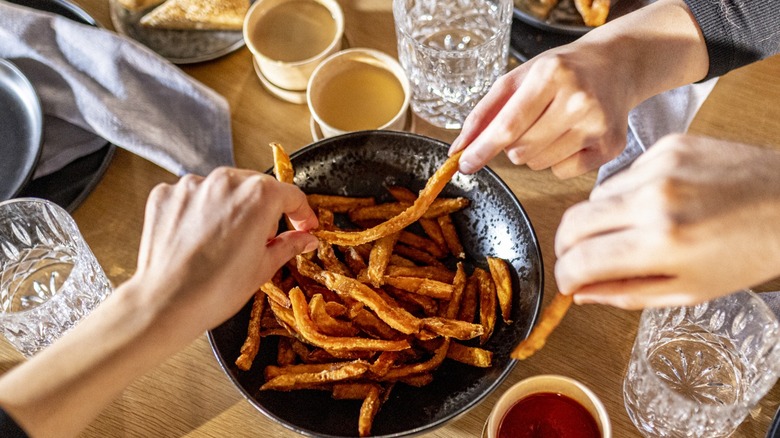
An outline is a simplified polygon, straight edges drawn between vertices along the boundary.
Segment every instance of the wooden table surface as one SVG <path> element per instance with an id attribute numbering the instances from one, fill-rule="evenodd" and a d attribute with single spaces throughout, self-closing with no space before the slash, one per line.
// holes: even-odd
<path id="1" fill-rule="evenodd" d="M 298 435 L 262 415 L 243 399 L 219 367 L 205 335 L 130 386 L 82 435 L 88 437 L 285 437 Z M 577 378 L 595 391 L 607 407 L 615 437 L 639 436 L 624 410 L 622 394 L 622 380 L 636 330 L 639 313 L 602 306 L 574 306 L 541 353 L 519 364 L 498 390 L 466 414 L 425 436 L 446 438 L 478 437 L 489 412 L 503 390 L 527 376 L 551 373 Z M 307 106 L 286 103 L 271 96 L 262 87 L 253 70 L 249 51 L 244 48 L 215 61 L 181 67 L 184 71 L 224 96 L 230 102 L 236 162 L 239 167 L 266 171 L 273 163 L 267 143 L 280 142 L 291 152 L 312 142 Z M 128 278 L 134 270 L 146 197 L 156 183 L 176 181 L 175 176 L 126 151 L 118 150 L 105 176 L 85 202 L 74 213 L 76 221 L 111 280 L 117 285 Z M 731 73 L 721 79 L 690 127 L 694 133 L 780 148 L 780 57 L 775 57 Z M 533 172 L 524 167 L 515 167 L 502 155 L 489 164 L 512 189 L 529 214 L 541 245 L 545 268 L 545 304 L 555 292 L 553 243 L 555 230 L 566 207 L 587 198 L 596 174 L 559 182 L 549 171 Z M 390 0 L 340 0 L 346 16 L 346 35 L 351 45 L 377 49 L 397 55 Z M 780 400 L 780 386 L 775 386 L 740 428 L 735 436 L 762 437 Z M 76 0 L 107 28 L 112 28 L 106 0 Z M 0 344 L 0 372 L 8 369 L 23 360 L 4 340 Z M 438 130 L 416 119 L 412 130 L 451 142 L 457 132 Z M 756 289 L 761 290 L 780 289 L 777 282 Z"/>

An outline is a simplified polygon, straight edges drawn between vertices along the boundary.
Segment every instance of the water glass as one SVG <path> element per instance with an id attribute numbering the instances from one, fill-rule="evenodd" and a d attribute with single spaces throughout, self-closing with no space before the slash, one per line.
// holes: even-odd
<path id="1" fill-rule="evenodd" d="M 466 117 L 476 104 L 487 92 L 496 79 L 506 71 L 508 59 L 513 4 L 512 0 L 393 0 L 393 10 L 400 62 L 409 78 L 412 88 L 411 106 L 414 112 L 424 120 L 436 126 L 451 129 L 460 129 Z"/>
<path id="2" fill-rule="evenodd" d="M 80 233 L 75 222 L 66 211 L 50 201 L 32 198 L 21 198 L 0 203 L 0 327 L 5 338 L 26 357 L 30 357 L 53 342 L 75 325 L 110 294 L 112 287 L 104 272 Z"/>
<path id="3" fill-rule="evenodd" d="M 643 311 L 624 382 L 624 401 L 629 417 L 645 437 L 702 437 L 715 438 L 729 436 L 778 379 L 780 329 L 777 318 L 760 297 L 749 291 L 742 291 L 695 306 L 657 309 L 648 309 Z"/>

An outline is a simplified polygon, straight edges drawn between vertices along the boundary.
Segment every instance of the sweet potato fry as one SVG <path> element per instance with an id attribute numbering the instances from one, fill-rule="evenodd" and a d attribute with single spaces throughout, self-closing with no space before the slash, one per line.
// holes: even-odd
<path id="1" fill-rule="evenodd" d="M 260 390 L 269 390 L 288 391 L 305 388 L 309 388 L 326 383 L 336 382 L 358 378 L 368 370 L 369 364 L 363 361 L 355 361 L 342 364 L 330 364 L 330 368 L 317 372 L 308 372 L 283 374 L 266 381 L 260 388 Z"/>
<path id="2" fill-rule="evenodd" d="M 443 235 L 437 221 L 433 219 L 420 218 L 418 221 L 427 235 L 438 245 L 440 249 L 444 250 L 446 246 Z M 401 186 L 392 186 L 387 189 L 395 199 L 400 202 L 406 202 L 413 203 L 417 198 L 417 194 L 406 188 Z"/>
<path id="3" fill-rule="evenodd" d="M 442 231 L 447 247 L 454 256 L 460 259 L 465 259 L 465 252 L 455 227 L 449 215 L 444 215 L 437 218 L 438 223 Z"/>
<path id="4" fill-rule="evenodd" d="M 435 266 L 400 266 L 391 264 L 386 268 L 385 275 L 393 277 L 410 277 L 427 278 L 436 281 L 447 283 L 452 283 L 455 277 L 455 272 L 448 269 Z"/>
<path id="5" fill-rule="evenodd" d="M 352 323 L 370 336 L 380 339 L 388 339 L 392 340 L 403 339 L 403 334 L 395 330 L 375 315 L 375 314 L 364 308 L 360 308 L 353 312 Z"/>
<path id="6" fill-rule="evenodd" d="M 476 275 L 472 273 L 469 277 L 466 283 L 460 308 L 457 319 L 468 322 L 473 322 L 475 318 L 476 314 L 479 285 L 479 283 Z"/>
<path id="7" fill-rule="evenodd" d="M 285 293 L 276 285 L 270 281 L 265 283 L 260 286 L 260 290 L 266 294 L 270 300 L 274 301 L 281 306 L 286 308 L 290 308 L 291 304 L 289 299 Z"/>
<path id="8" fill-rule="evenodd" d="M 573 298 L 571 295 L 564 295 L 557 293 L 553 298 L 549 305 L 543 311 L 540 319 L 536 324 L 527 338 L 519 343 L 511 353 L 511 357 L 515 359 L 522 360 L 526 359 L 530 357 L 544 346 L 548 337 L 551 333 L 559 324 L 571 305 Z"/>
<path id="9" fill-rule="evenodd" d="M 309 308 L 302 291 L 297 287 L 290 290 L 290 296 L 293 306 L 293 310 L 296 326 L 303 338 L 312 345 L 331 350 L 351 350 L 380 351 L 391 350 L 395 351 L 410 348 L 409 342 L 402 340 L 389 340 L 373 339 L 358 337 L 333 337 L 325 335 L 319 332 L 309 315 Z"/>
<path id="10" fill-rule="evenodd" d="M 386 381 L 392 381 L 420 374 L 427 373 L 437 368 L 442 362 L 446 356 L 446 353 L 449 347 L 450 342 L 449 338 L 444 338 L 440 345 L 435 351 L 434 355 L 428 361 L 405 365 L 391 369 L 381 380 Z"/>
<path id="11" fill-rule="evenodd" d="M 582 17 L 584 22 L 588 26 L 594 27 L 602 25 L 605 23 L 609 14 L 611 0 L 573 0 L 576 8 Z"/>
<path id="12" fill-rule="evenodd" d="M 388 264 L 396 242 L 399 237 L 399 233 L 395 233 L 383 237 L 376 241 L 370 253 L 367 271 L 367 277 L 370 283 L 375 287 L 380 287 L 383 283 L 384 272 Z"/>
<path id="13" fill-rule="evenodd" d="M 403 243 L 413 248 L 426 252 L 439 259 L 443 258 L 447 256 L 447 252 L 435 242 L 432 240 L 418 235 L 408 231 L 401 231 L 399 235 L 399 242 Z"/>
<path id="14" fill-rule="evenodd" d="M 458 320 L 436 317 L 427 317 L 422 319 L 425 328 L 441 336 L 449 337 L 461 340 L 468 340 L 483 335 L 485 329 L 481 325 Z"/>
<path id="15" fill-rule="evenodd" d="M 259 349 L 261 340 L 260 331 L 261 316 L 262 316 L 266 301 L 266 295 L 261 291 L 257 291 L 254 295 L 247 332 L 247 336 L 240 350 L 240 354 L 235 363 L 238 368 L 245 371 L 250 369 Z"/>
<path id="16" fill-rule="evenodd" d="M 471 347 L 455 342 L 451 342 L 446 357 L 471 366 L 486 368 L 492 366 L 492 352 L 478 347 Z"/>
<path id="17" fill-rule="evenodd" d="M 347 322 L 335 319 L 327 311 L 325 302 L 320 294 L 316 294 L 311 299 L 309 303 L 309 309 L 311 318 L 318 330 L 325 335 L 339 337 L 353 337 L 359 334 L 359 330 Z"/>
<path id="18" fill-rule="evenodd" d="M 367 437 L 371 435 L 371 430 L 374 418 L 378 412 L 381 406 L 381 388 L 379 385 L 375 385 L 370 388 L 368 393 L 361 406 L 358 427 L 360 437 Z"/>
<path id="19" fill-rule="evenodd" d="M 458 262 L 457 269 L 454 279 L 452 280 L 453 292 L 449 301 L 443 308 L 442 316 L 449 319 L 457 319 L 467 281 L 467 277 L 462 262 Z"/>
<path id="20" fill-rule="evenodd" d="M 335 292 L 340 296 L 345 295 L 360 302 L 375 312 L 377 316 L 393 328 L 406 334 L 416 333 L 420 329 L 421 321 L 402 309 L 390 306 L 372 289 L 356 280 L 342 275 L 322 270 L 303 257 L 297 256 L 298 269 L 303 274 L 319 282 Z"/>
<path id="21" fill-rule="evenodd" d="M 508 324 L 511 323 L 512 291 L 512 286 L 510 273 L 508 265 L 506 261 L 502 259 L 494 257 L 487 257 L 487 261 L 490 273 L 496 287 L 497 297 L 503 320 Z"/>
<path id="22" fill-rule="evenodd" d="M 271 142 L 270 146 L 273 152 L 274 166 L 273 170 L 277 181 L 293 184 L 294 182 L 294 172 L 292 164 L 289 157 L 282 147 L 279 143 Z"/>
<path id="23" fill-rule="evenodd" d="M 349 268 L 353 275 L 353 276 L 357 276 L 361 272 L 367 269 L 367 265 L 363 257 L 358 252 L 355 247 L 346 247 L 342 246 L 338 249 L 340 249 L 344 256 L 344 261 Z"/>
<path id="24" fill-rule="evenodd" d="M 462 151 L 449 157 L 427 182 L 425 188 L 420 193 L 416 201 L 408 208 L 396 216 L 381 224 L 366 230 L 354 232 L 322 231 L 314 231 L 316 236 L 333 244 L 346 245 L 352 246 L 376 240 L 384 236 L 398 232 L 412 223 L 422 216 L 444 187 L 458 170 L 458 162 Z"/>
<path id="25" fill-rule="evenodd" d="M 347 212 L 351 221 L 357 223 L 374 220 L 387 220 L 399 215 L 412 206 L 412 203 L 406 202 L 397 202 L 393 203 L 386 203 L 363 207 L 356 208 Z M 461 210 L 469 205 L 469 201 L 465 198 L 440 198 L 433 201 L 426 211 L 425 210 L 420 218 L 429 219 L 434 219 Z"/>
<path id="26" fill-rule="evenodd" d="M 399 377 L 398 381 L 414 387 L 423 387 L 429 385 L 433 380 L 433 374 L 429 373 L 423 373 L 425 374 L 414 375 L 406 377 L 400 378 Z"/>
<path id="27" fill-rule="evenodd" d="M 480 340 L 480 344 L 484 344 L 489 339 L 493 332 L 495 327 L 497 315 L 496 316 L 497 307 L 496 288 L 491 277 L 487 272 L 480 268 L 476 268 L 474 273 L 478 280 L 479 286 L 479 304 L 480 322 L 484 328 L 484 332 L 481 336 Z"/>
<path id="28" fill-rule="evenodd" d="M 331 244 L 323 241 L 319 241 L 317 255 L 325 268 L 331 271 L 336 272 L 342 275 L 350 276 L 351 272 L 348 267 L 341 262 L 336 255 Z"/>
<path id="29" fill-rule="evenodd" d="M 336 213 L 346 213 L 353 209 L 375 205 L 375 199 L 371 197 L 350 197 L 334 195 L 312 194 L 307 194 L 307 199 L 310 205 L 313 209 L 324 208 Z"/>
<path id="30" fill-rule="evenodd" d="M 346 382 L 344 383 L 337 383 L 333 385 L 332 394 L 332 398 L 339 400 L 362 400 L 366 398 L 372 387 L 378 387 L 379 385 L 374 383 L 360 382 Z"/>
<path id="31" fill-rule="evenodd" d="M 292 343 L 291 338 L 283 337 L 278 340 L 277 353 L 277 364 L 280 366 L 291 365 L 295 363 L 296 359 L 296 355 L 292 348 Z M 266 366 L 265 373 L 268 369 Z"/>
<path id="32" fill-rule="evenodd" d="M 450 284 L 424 278 L 414 277 L 398 277 L 384 276 L 384 283 L 402 290 L 439 299 L 449 300 L 452 296 L 453 286 Z"/>
<path id="33" fill-rule="evenodd" d="M 398 255 L 419 263 L 425 265 L 434 266 L 445 269 L 447 268 L 443 263 L 427 252 L 401 244 L 396 244 L 395 249 L 395 253 Z"/>
<path id="34" fill-rule="evenodd" d="M 439 307 L 438 300 L 430 297 L 409 292 L 387 285 L 385 285 L 384 290 L 398 302 L 403 307 L 412 314 L 421 313 L 427 316 L 433 316 L 437 314 Z"/>

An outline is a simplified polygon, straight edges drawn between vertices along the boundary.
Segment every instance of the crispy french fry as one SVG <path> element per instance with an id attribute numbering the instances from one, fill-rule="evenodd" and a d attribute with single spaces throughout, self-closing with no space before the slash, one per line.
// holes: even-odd
<path id="1" fill-rule="evenodd" d="M 376 241 L 370 253 L 367 271 L 367 277 L 370 283 L 375 287 L 380 287 L 383 283 L 384 272 L 389 262 L 395 244 L 399 237 L 399 233 L 395 233 L 383 237 Z"/>
<path id="2" fill-rule="evenodd" d="M 401 231 L 399 235 L 399 242 L 403 243 L 411 247 L 431 254 L 433 257 L 441 259 L 447 256 L 447 252 L 442 249 L 437 243 L 432 240 L 407 231 Z"/>
<path id="3" fill-rule="evenodd" d="M 450 284 L 424 278 L 416 277 L 398 277 L 384 276 L 384 283 L 402 290 L 439 299 L 449 300 L 452 296 L 453 286 Z"/>
<path id="4" fill-rule="evenodd" d="M 445 242 L 451 253 L 456 257 L 460 259 L 465 259 L 465 252 L 455 227 L 449 215 L 444 215 L 437 218 L 438 223 L 441 229 L 445 239 Z"/>
<path id="5" fill-rule="evenodd" d="M 381 388 L 379 385 L 375 385 L 370 388 L 368 393 L 361 406 L 359 417 L 359 437 L 367 437 L 371 435 L 371 430 L 374 418 L 378 412 L 381 406 Z"/>
<path id="6" fill-rule="evenodd" d="M 611 0 L 573 0 L 576 8 L 582 17 L 584 22 L 588 26 L 594 27 L 602 25 L 605 23 L 609 14 Z"/>
<path id="7" fill-rule="evenodd" d="M 319 241 L 317 254 L 324 267 L 329 270 L 343 275 L 350 276 L 351 272 L 348 267 L 341 262 L 336 255 L 331 244 L 323 241 Z"/>
<path id="8" fill-rule="evenodd" d="M 481 336 L 480 340 L 480 344 L 484 344 L 490 337 L 494 330 L 496 322 L 497 301 L 495 284 L 489 274 L 481 268 L 476 268 L 474 272 L 478 280 L 479 286 L 479 305 L 480 322 L 484 328 L 484 332 Z"/>
<path id="9" fill-rule="evenodd" d="M 426 316 L 433 316 L 437 314 L 439 307 L 438 300 L 430 297 L 409 292 L 387 285 L 386 284 L 384 290 L 391 296 L 396 299 L 397 302 L 409 312 L 415 314 L 415 312 L 424 314 Z"/>
<path id="10" fill-rule="evenodd" d="M 400 366 L 392 369 L 380 380 L 387 381 L 397 380 L 420 374 L 427 373 L 437 368 L 442 362 L 446 356 L 450 341 L 449 338 L 444 338 L 440 345 L 435 351 L 434 355 L 428 360 L 423 362 Z"/>
<path id="11" fill-rule="evenodd" d="M 530 357 L 544 346 L 548 337 L 559 324 L 571 305 L 573 298 L 571 295 L 565 295 L 557 293 L 553 298 L 549 305 L 543 311 L 540 319 L 534 327 L 528 337 L 519 343 L 511 353 L 511 357 L 515 359 L 522 360 L 526 359 Z"/>
<path id="12" fill-rule="evenodd" d="M 333 244 L 346 245 L 352 246 L 376 240 L 384 236 L 398 232 L 421 217 L 452 177 L 458 170 L 458 162 L 462 151 L 450 156 L 427 182 L 425 187 L 420 193 L 416 201 L 408 208 L 396 216 L 381 224 L 366 230 L 354 232 L 322 231 L 314 231 L 316 236 Z"/>
<path id="13" fill-rule="evenodd" d="M 425 328 L 441 336 L 449 337 L 461 340 L 468 340 L 483 335 L 484 329 L 481 324 L 476 324 L 458 320 L 438 317 L 427 317 L 422 320 Z"/>
<path id="14" fill-rule="evenodd" d="M 366 398 L 372 387 L 378 387 L 379 385 L 374 383 L 360 382 L 346 382 L 344 383 L 337 383 L 333 385 L 332 396 L 334 399 L 341 400 L 362 400 Z"/>
<path id="15" fill-rule="evenodd" d="M 413 205 L 409 202 L 396 202 L 394 203 L 386 203 L 352 209 L 348 213 L 350 220 L 356 223 L 374 220 L 388 220 L 397 216 Z M 468 206 L 470 202 L 465 198 L 440 198 L 433 201 L 426 211 L 424 211 L 420 218 L 429 219 L 433 219 L 459 211 Z"/>
<path id="16" fill-rule="evenodd" d="M 240 350 L 240 354 L 235 363 L 238 368 L 245 371 L 250 369 L 259 349 L 261 340 L 260 331 L 261 319 L 265 305 L 266 299 L 265 293 L 259 291 L 254 294 L 247 332 L 247 337 Z"/>
<path id="17" fill-rule="evenodd" d="M 444 310 L 442 316 L 449 319 L 457 319 L 467 281 L 467 277 L 462 262 L 458 262 L 457 266 L 457 270 L 453 280 L 452 279 L 453 292 L 449 301 L 443 308 Z"/>
<path id="18" fill-rule="evenodd" d="M 487 257 L 487 261 L 490 273 L 495 283 L 498 301 L 503 320 L 508 324 L 511 323 L 512 293 L 512 288 L 510 272 L 507 262 L 502 259 L 494 257 Z"/>
<path id="19" fill-rule="evenodd" d="M 475 318 L 477 306 L 479 283 L 476 275 L 472 273 L 467 280 L 462 299 L 461 305 L 457 319 L 468 322 L 473 322 Z"/>
<path id="20" fill-rule="evenodd" d="M 410 348 L 409 342 L 402 340 L 391 340 L 373 339 L 358 337 L 333 337 L 325 335 L 317 331 L 317 328 L 309 316 L 309 308 L 302 291 L 297 287 L 290 290 L 290 298 L 292 302 L 296 326 L 300 333 L 306 341 L 313 345 L 331 350 L 355 350 L 380 351 L 391 350 L 395 351 Z"/>
<path id="21" fill-rule="evenodd" d="M 268 390 L 289 391 L 304 388 L 310 388 L 316 385 L 354 379 L 358 378 L 368 370 L 368 364 L 363 361 L 354 361 L 342 365 L 334 366 L 331 363 L 331 368 L 323 371 L 310 373 L 282 374 L 265 382 L 260 388 L 260 390 Z"/>
<path id="22" fill-rule="evenodd" d="M 292 348 L 292 342 L 290 338 L 283 337 L 278 340 L 277 353 L 277 364 L 281 366 L 290 365 L 294 364 L 296 359 L 296 355 Z M 265 373 L 268 369 L 266 366 Z"/>
<path id="23" fill-rule="evenodd" d="M 358 252 L 355 247 L 343 247 L 343 246 L 339 248 L 344 255 L 344 260 L 346 264 L 349 268 L 353 275 L 356 276 L 368 267 L 363 257 Z"/>
<path id="24" fill-rule="evenodd" d="M 282 147 L 279 143 L 271 142 L 270 146 L 273 152 L 274 166 L 273 170 L 276 178 L 278 181 L 292 184 L 294 181 L 294 171 L 289 157 Z"/>
<path id="25" fill-rule="evenodd" d="M 426 278 L 441 282 L 452 283 L 456 274 L 448 269 L 435 266 L 405 266 L 389 265 L 384 273 L 388 276 L 395 277 L 411 277 Z"/>
<path id="26" fill-rule="evenodd" d="M 317 328 L 322 333 L 329 336 L 342 337 L 353 337 L 359 335 L 359 330 L 347 322 L 335 319 L 327 311 L 325 302 L 320 294 L 316 294 L 311 299 L 309 303 L 309 309 L 311 318 Z"/>
<path id="27" fill-rule="evenodd" d="M 425 373 L 423 374 L 415 375 L 399 378 L 398 381 L 414 387 L 423 387 L 429 385 L 433 380 L 433 374 L 429 373 Z"/>
<path id="28" fill-rule="evenodd" d="M 403 338 L 402 334 L 394 329 L 371 312 L 364 308 L 361 308 L 354 312 L 352 319 L 353 324 L 369 335 L 381 339 L 390 339 L 394 340 Z"/>
<path id="29" fill-rule="evenodd" d="M 396 254 L 422 264 L 446 269 L 446 267 L 443 263 L 427 252 L 401 244 L 396 244 L 395 249 Z"/>
<path id="30" fill-rule="evenodd" d="M 443 250 L 446 248 L 443 235 L 439 226 L 435 219 L 420 218 L 418 221 L 427 235 Z M 387 189 L 395 199 L 400 202 L 406 202 L 413 203 L 417 198 L 417 194 L 406 188 L 401 186 L 392 186 Z"/>
<path id="31" fill-rule="evenodd" d="M 281 306 L 286 308 L 290 308 L 291 304 L 289 299 L 285 293 L 276 285 L 270 281 L 265 283 L 260 286 L 260 290 L 269 297 L 269 299 L 275 302 Z"/>
<path id="32" fill-rule="evenodd" d="M 374 198 L 368 197 L 350 197 L 334 195 L 311 194 L 307 194 L 307 199 L 312 209 L 324 208 L 335 213 L 345 213 L 353 209 L 375 205 L 375 202 Z"/>
<path id="33" fill-rule="evenodd" d="M 478 347 L 471 347 L 455 342 L 451 342 L 446 357 L 471 366 L 486 368 L 492 366 L 492 352 Z"/>

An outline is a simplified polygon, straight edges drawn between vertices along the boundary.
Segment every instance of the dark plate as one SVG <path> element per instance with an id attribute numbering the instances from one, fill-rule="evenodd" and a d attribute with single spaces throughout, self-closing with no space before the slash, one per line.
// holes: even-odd
<path id="1" fill-rule="evenodd" d="M 39 158 L 42 144 L 43 119 L 41 107 L 36 93 L 32 85 L 19 69 L 11 62 L 0 58 L 0 202 L 15 197 L 31 177 Z"/>
<path id="2" fill-rule="evenodd" d="M 561 0 L 559 4 L 553 11 L 548 19 L 541 19 L 523 7 L 524 0 L 515 0 L 514 17 L 523 22 L 541 30 L 554 33 L 577 36 L 583 35 L 593 28 L 586 26 L 582 20 L 574 5 L 573 0 Z M 655 0 L 613 0 L 607 20 L 607 22 L 647 5 Z"/>
<path id="3" fill-rule="evenodd" d="M 106 145 L 93 153 L 75 160 L 56 172 L 30 181 L 21 191 L 18 195 L 26 197 L 37 197 L 47 199 L 72 212 L 80 204 L 99 182 L 109 165 L 116 148 L 113 144 L 106 141 Z M 57 14 L 81 23 L 94 26 L 99 26 L 98 22 L 85 11 L 76 5 L 65 0 L 7 0 L 13 3 L 32 8 Z"/>
<path id="4" fill-rule="evenodd" d="M 196 63 L 215 59 L 228 54 L 242 47 L 244 43 L 242 30 L 223 31 L 203 30 L 178 30 L 158 29 L 145 27 L 140 24 L 141 18 L 157 6 L 139 11 L 130 11 L 119 4 L 118 0 L 110 0 L 110 10 L 112 22 L 117 32 L 138 41 L 172 62 L 178 64 L 185 64 Z"/>
<path id="5" fill-rule="evenodd" d="M 519 201 L 493 171 L 486 168 L 473 175 L 456 175 L 443 191 L 443 196 L 463 196 L 471 199 L 471 206 L 453 216 L 453 221 L 460 232 L 469 262 L 468 273 L 476 265 L 486 268 L 485 257 L 489 255 L 504 258 L 513 265 L 515 295 L 512 314 L 513 324 L 507 326 L 500 321 L 486 347 L 494 353 L 494 365 L 487 369 L 470 367 L 447 359 L 437 370 L 432 384 L 418 389 L 398 383 L 376 418 L 372 431 L 376 436 L 395 437 L 414 435 L 432 430 L 475 406 L 499 386 L 516 364 L 509 356 L 513 347 L 528 334 L 537 316 L 543 292 L 543 268 L 539 245 L 531 224 Z M 418 191 L 447 157 L 447 144 L 411 133 L 384 131 L 364 131 L 326 139 L 303 148 L 291 156 L 295 171 L 295 183 L 307 192 L 359 196 L 376 196 L 381 201 L 390 201 L 383 186 L 397 183 Z M 260 411 L 289 428 L 304 435 L 328 437 L 357 437 L 360 401 L 335 401 L 326 392 L 308 391 L 282 392 L 258 390 L 263 381 L 262 372 L 265 366 L 275 362 L 276 338 L 265 338 L 252 369 L 246 372 L 240 371 L 233 365 L 246 335 L 250 307 L 249 303 L 236 315 L 209 333 L 209 341 L 222 368 L 247 400 Z"/>

